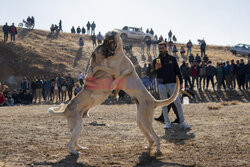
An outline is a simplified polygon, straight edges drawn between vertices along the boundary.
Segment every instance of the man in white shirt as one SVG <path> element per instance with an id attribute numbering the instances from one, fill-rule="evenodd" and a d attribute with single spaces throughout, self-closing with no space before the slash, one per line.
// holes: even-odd
<path id="1" fill-rule="evenodd" d="M 81 72 L 79 72 L 78 77 L 78 81 L 80 82 L 81 86 L 85 83 L 83 81 L 85 77 L 83 73 Z"/>

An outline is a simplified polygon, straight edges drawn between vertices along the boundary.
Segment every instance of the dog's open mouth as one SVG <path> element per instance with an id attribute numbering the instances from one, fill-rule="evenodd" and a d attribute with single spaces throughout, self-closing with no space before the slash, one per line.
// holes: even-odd
<path id="1" fill-rule="evenodd" d="M 117 46 L 117 41 L 116 43 L 115 36 L 117 34 L 112 33 L 110 34 L 106 34 L 106 37 L 103 44 L 105 48 L 105 52 L 104 54 L 106 58 L 112 56 L 114 56 Z"/>

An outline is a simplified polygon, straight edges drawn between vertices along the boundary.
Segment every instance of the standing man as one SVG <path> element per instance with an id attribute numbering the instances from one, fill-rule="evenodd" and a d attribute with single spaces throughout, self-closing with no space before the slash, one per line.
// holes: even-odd
<path id="1" fill-rule="evenodd" d="M 168 34 L 169 40 L 170 42 L 172 39 L 172 31 L 170 30 Z"/>
<path id="2" fill-rule="evenodd" d="M 176 74 L 179 78 L 181 87 L 182 90 L 182 84 L 183 82 L 181 73 L 178 65 L 176 60 L 177 59 L 167 53 L 167 46 L 166 42 L 162 42 L 158 44 L 159 52 L 159 57 L 153 60 L 153 70 L 156 71 L 157 75 L 157 81 L 158 79 L 160 98 L 164 99 L 168 97 L 168 93 L 171 96 L 173 93 L 176 86 Z M 177 111 L 179 118 L 179 126 L 185 129 L 189 129 L 191 127 L 184 122 L 184 117 L 181 102 L 179 95 L 174 102 L 174 103 L 177 109 Z M 164 116 L 165 123 L 164 127 L 165 129 L 169 129 L 171 127 L 171 123 L 169 119 L 168 112 L 168 106 L 165 106 L 161 108 Z"/>
<path id="3" fill-rule="evenodd" d="M 78 80 L 81 86 L 83 86 L 85 77 L 83 73 L 81 72 L 79 72 L 78 76 Z"/>
<path id="4" fill-rule="evenodd" d="M 187 56 L 191 55 L 192 43 L 190 39 L 187 44 Z"/>
<path id="5" fill-rule="evenodd" d="M 15 41 L 15 35 L 17 34 L 17 30 L 14 24 L 15 23 L 12 23 L 12 27 L 11 25 L 9 32 L 10 30 L 11 38 L 11 42 L 14 41 Z"/>
<path id="6" fill-rule="evenodd" d="M 68 87 L 66 88 L 68 88 L 68 92 L 69 100 L 73 99 L 72 98 L 72 93 L 74 85 L 74 81 L 70 74 L 68 74 L 68 77 L 66 79 Z"/>
<path id="7" fill-rule="evenodd" d="M 89 34 L 90 33 L 90 29 L 91 25 L 89 21 L 88 21 L 86 25 L 87 29 L 87 34 Z"/>
<path id="8" fill-rule="evenodd" d="M 95 32 L 92 36 L 91 34 L 92 45 L 93 43 L 93 48 L 95 48 L 97 44 L 96 45 L 96 40 L 97 38 L 95 34 Z"/>
<path id="9" fill-rule="evenodd" d="M 200 47 L 201 51 L 201 57 L 204 57 L 205 56 L 206 44 L 205 40 L 202 40 Z"/>
<path id="10" fill-rule="evenodd" d="M 97 36 L 98 44 L 99 45 L 101 45 L 103 40 L 103 35 L 102 37 L 101 32 L 99 32 Z"/>
<path id="11" fill-rule="evenodd" d="M 4 35 L 4 41 L 5 43 L 8 39 L 9 27 L 7 23 L 2 27 L 2 28 Z"/>
<path id="12" fill-rule="evenodd" d="M 62 20 L 60 20 L 59 23 L 59 29 L 62 33 L 63 30 L 62 29 Z"/>
<path id="13" fill-rule="evenodd" d="M 91 25 L 91 35 L 96 33 L 95 32 L 96 25 L 94 21 L 93 22 Z"/>

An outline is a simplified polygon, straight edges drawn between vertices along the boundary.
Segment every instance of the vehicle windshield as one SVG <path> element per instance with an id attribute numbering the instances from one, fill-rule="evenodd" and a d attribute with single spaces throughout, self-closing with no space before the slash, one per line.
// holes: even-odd
<path id="1" fill-rule="evenodd" d="M 238 44 L 234 46 L 240 48 L 250 50 L 250 45 L 242 44 Z"/>

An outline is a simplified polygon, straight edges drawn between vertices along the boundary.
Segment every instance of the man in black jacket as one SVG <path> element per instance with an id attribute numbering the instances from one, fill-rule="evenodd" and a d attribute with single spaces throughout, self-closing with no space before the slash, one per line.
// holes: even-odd
<path id="1" fill-rule="evenodd" d="M 181 89 L 182 89 L 182 84 L 183 82 L 181 73 L 175 57 L 172 56 L 168 54 L 167 49 L 167 45 L 164 41 L 158 44 L 160 54 L 159 57 L 153 60 L 153 69 L 157 74 L 157 81 L 158 79 L 160 98 L 165 100 L 168 96 L 173 94 L 176 84 L 176 75 L 179 77 Z M 179 123 L 182 128 L 187 129 L 191 127 L 184 122 L 184 118 L 182 106 L 181 101 L 179 95 L 174 102 L 174 103 L 177 109 L 178 114 L 179 118 Z M 168 106 L 164 106 L 162 109 L 165 121 L 165 125 L 164 128 L 168 130 L 171 126 L 171 124 L 168 115 Z"/>
<path id="2" fill-rule="evenodd" d="M 7 22 L 2 28 L 4 35 L 4 41 L 5 43 L 8 39 L 9 27 L 7 24 Z"/>

